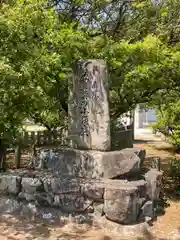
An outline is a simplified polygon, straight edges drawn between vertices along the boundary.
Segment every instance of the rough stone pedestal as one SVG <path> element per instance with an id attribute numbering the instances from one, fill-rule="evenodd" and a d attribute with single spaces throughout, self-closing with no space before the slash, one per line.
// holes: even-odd
<path id="1" fill-rule="evenodd" d="M 46 160 L 45 167 L 53 172 L 59 172 L 59 175 L 63 176 L 63 175 L 67 176 L 76 177 L 76 176 L 88 178 L 110 178 L 123 177 L 123 175 L 134 176 L 140 174 L 140 167 L 145 158 L 139 158 L 137 151 L 124 151 L 124 150 L 108 152 L 104 152 L 92 150 L 85 150 L 71 149 L 67 148 L 67 149 L 62 148 L 60 149 L 53 149 L 44 151 L 42 155 L 46 155 Z M 36 163 L 36 167 L 40 166 L 41 150 L 37 154 Z"/>

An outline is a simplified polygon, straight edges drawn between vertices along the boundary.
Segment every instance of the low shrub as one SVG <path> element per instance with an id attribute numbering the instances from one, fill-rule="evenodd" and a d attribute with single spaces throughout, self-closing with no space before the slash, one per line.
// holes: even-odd
<path id="1" fill-rule="evenodd" d="M 169 176 L 176 181 L 178 181 L 179 184 L 180 182 L 180 159 L 174 158 L 170 160 L 169 165 L 170 169 L 169 170 Z"/>

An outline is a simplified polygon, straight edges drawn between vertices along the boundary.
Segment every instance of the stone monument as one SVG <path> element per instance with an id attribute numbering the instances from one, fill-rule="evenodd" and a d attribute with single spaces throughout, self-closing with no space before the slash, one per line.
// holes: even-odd
<path id="1" fill-rule="evenodd" d="M 109 94 L 108 85 L 108 76 L 106 64 L 103 60 L 89 60 L 85 61 L 79 61 L 73 65 L 73 78 L 69 85 L 69 104 L 68 108 L 69 112 L 69 136 L 76 145 L 77 149 L 96 150 L 105 151 L 110 150 L 111 146 L 110 129 L 110 120 L 109 109 L 108 92 Z"/>
<path id="2" fill-rule="evenodd" d="M 73 79 L 70 80 L 69 87 L 69 136 L 72 140 L 74 148 L 68 148 L 60 147 L 52 149 L 46 149 L 40 150 L 37 154 L 37 162 L 43 154 L 47 160 L 44 165 L 48 171 L 43 170 L 44 174 L 41 176 L 42 173 L 31 179 L 23 175 L 22 179 L 17 181 L 16 177 L 13 178 L 15 183 L 18 182 L 18 194 L 23 198 L 39 201 L 38 194 L 43 194 L 43 201 L 64 211 L 76 213 L 86 213 L 93 212 L 95 215 L 104 216 L 109 220 L 125 225 L 134 224 L 154 218 L 155 214 L 156 203 L 159 199 L 162 180 L 162 172 L 157 169 L 146 169 L 143 165 L 145 157 L 145 150 L 136 148 L 128 148 L 116 151 L 111 151 L 110 119 L 108 97 L 108 77 L 107 68 L 105 62 L 101 60 L 88 60 L 76 62 L 73 66 Z M 9 182 L 11 179 L 4 176 L 2 182 L 4 181 L 4 185 L 0 186 L 3 190 L 10 186 Z M 9 187 L 8 193 L 12 191 Z M 39 188 L 42 190 L 37 194 Z"/>

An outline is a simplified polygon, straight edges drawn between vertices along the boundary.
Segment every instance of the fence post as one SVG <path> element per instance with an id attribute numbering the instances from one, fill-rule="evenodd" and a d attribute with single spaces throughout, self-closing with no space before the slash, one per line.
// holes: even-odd
<path id="1" fill-rule="evenodd" d="M 135 137 L 135 110 L 134 108 L 131 112 L 130 120 L 130 124 L 132 131 L 132 140 L 134 143 Z"/>
<path id="2" fill-rule="evenodd" d="M 32 156 L 35 157 L 36 155 L 36 143 L 35 141 L 32 145 Z"/>
<path id="3" fill-rule="evenodd" d="M 0 168 L 3 172 L 5 170 L 6 166 L 6 151 L 7 145 L 5 143 L 5 139 L 4 138 L 0 138 Z"/>
<path id="4" fill-rule="evenodd" d="M 37 145 L 39 146 L 41 143 L 41 138 L 40 133 L 41 132 L 37 131 Z"/>
<path id="5" fill-rule="evenodd" d="M 20 138 L 17 142 L 17 145 L 15 149 L 15 167 L 16 169 L 20 168 L 21 158 L 21 152 L 22 148 L 21 144 L 21 140 Z"/>
<path id="6" fill-rule="evenodd" d="M 0 169 L 3 170 L 6 168 L 6 149 L 5 147 L 2 151 L 1 149 L 0 163 Z"/>

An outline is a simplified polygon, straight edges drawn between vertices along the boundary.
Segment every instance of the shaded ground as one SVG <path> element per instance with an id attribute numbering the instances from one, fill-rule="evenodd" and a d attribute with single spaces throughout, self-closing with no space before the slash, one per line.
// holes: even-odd
<path id="1" fill-rule="evenodd" d="M 64 239 L 67 240 L 71 239 L 74 240 L 111 240 L 109 239 L 117 240 L 115 239 L 121 240 L 120 235 L 115 234 L 110 231 L 106 233 L 104 229 L 95 229 L 85 225 L 77 228 L 73 225 L 68 225 L 64 227 L 61 226 L 47 225 L 43 223 L 34 223 L 30 221 L 19 219 L 14 218 L 8 219 L 0 219 L 0 239 L 5 240 L 5 239 L 20 240 L 36 239 L 43 240 L 41 239 L 60 240 Z M 167 178 L 166 180 L 165 191 L 168 206 L 164 215 L 158 217 L 157 220 L 151 228 L 153 235 L 158 237 L 154 239 L 158 239 L 162 237 L 166 237 L 168 233 L 174 230 L 180 226 L 180 207 L 179 194 L 175 190 L 175 183 Z M 147 166 L 151 164 L 152 157 L 161 157 L 161 167 L 167 176 L 169 165 L 169 160 L 175 156 L 180 159 L 180 155 L 176 154 L 175 153 L 171 145 L 162 140 L 160 137 L 154 137 L 151 132 L 147 132 L 143 133 L 141 133 L 136 135 L 136 140 L 134 144 L 136 147 L 140 147 L 146 149 L 147 153 L 147 157 L 145 163 Z M 23 155 L 21 164 L 24 168 L 30 160 L 31 155 L 27 150 Z M 14 154 L 8 154 L 7 160 L 9 167 L 13 167 L 14 163 Z"/>
<path id="2" fill-rule="evenodd" d="M 161 136 L 156 137 L 150 133 L 145 131 L 145 135 L 140 132 L 140 134 L 137 134 L 135 143 L 133 144 L 137 147 L 140 147 L 146 149 L 147 155 L 146 161 L 145 164 L 150 167 L 153 156 L 154 157 L 160 157 L 161 159 L 161 168 L 164 172 L 165 177 L 165 185 L 164 189 L 165 195 L 167 199 L 167 208 L 165 209 L 165 213 L 163 216 L 159 216 L 154 224 L 152 228 L 152 232 L 158 237 L 166 237 L 168 233 L 179 227 L 180 227 L 180 198 L 179 194 L 175 191 L 176 183 L 171 180 L 171 179 L 167 177 L 169 169 L 169 162 L 172 158 L 177 157 L 175 158 L 180 159 L 180 154 L 176 154 L 175 151 L 172 146 L 160 137 Z"/>
<path id="3" fill-rule="evenodd" d="M 15 240 L 47 240 L 45 239 L 54 240 L 129 240 L 129 237 L 124 238 L 121 237 L 121 233 L 118 233 L 111 230 L 107 231 L 106 229 L 101 228 L 101 229 L 95 226 L 91 226 L 83 224 L 83 225 L 68 224 L 64 226 L 51 225 L 51 226 L 41 222 L 35 221 L 26 221 L 28 220 L 12 217 L 8 217 L 2 218 L 1 216 L 0 227 L 0 240 L 4 240 L 8 239 Z M 130 239 L 143 240 L 154 240 L 147 238 L 136 238 L 138 237 Z"/>

